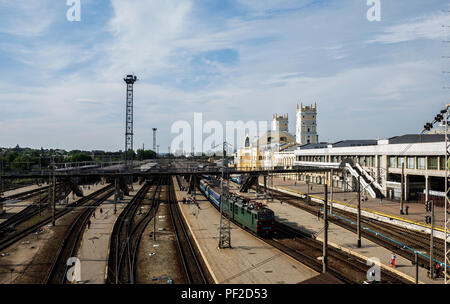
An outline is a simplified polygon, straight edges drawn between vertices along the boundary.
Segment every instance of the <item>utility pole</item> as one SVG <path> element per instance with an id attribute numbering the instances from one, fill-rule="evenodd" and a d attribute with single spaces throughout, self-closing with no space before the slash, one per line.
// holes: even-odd
<path id="1" fill-rule="evenodd" d="M 56 204 L 56 184 L 55 167 L 54 156 L 52 156 L 52 226 L 55 226 L 56 224 L 55 214 Z"/>
<path id="2" fill-rule="evenodd" d="M 448 240 L 450 236 L 450 219 L 448 216 L 449 212 L 450 198 L 449 196 L 450 192 L 449 186 L 450 174 L 449 168 L 450 154 L 450 145 L 448 129 L 449 117 L 449 110 L 450 104 L 447 104 L 444 110 L 441 111 L 442 114 L 445 114 L 445 150 L 446 154 L 445 161 L 445 189 L 446 193 L 445 197 L 444 216 L 444 239 Z M 444 272 L 443 270 L 445 284 L 449 284 L 448 275 L 447 276 L 448 268 L 450 261 L 450 251 L 448 248 L 448 242 L 444 240 Z"/>
<path id="3" fill-rule="evenodd" d="M 224 214 L 223 203 L 225 199 L 224 182 L 225 177 L 226 157 L 226 142 L 223 142 L 223 162 L 222 173 L 221 186 L 220 209 L 220 216 L 219 239 L 219 248 L 222 249 L 227 248 L 231 248 L 230 220 L 230 214 Z M 224 224 L 224 216 L 226 222 Z M 232 208 L 229 208 L 229 213 Z M 228 202 L 229 206 L 231 202 Z"/>
<path id="4" fill-rule="evenodd" d="M 358 179 L 358 183 L 357 187 L 358 191 L 358 199 L 357 224 L 357 236 L 358 238 L 357 243 L 357 247 L 360 248 L 361 248 L 361 185 L 360 181 L 361 177 L 359 174 Z"/>
<path id="5" fill-rule="evenodd" d="M 119 193 L 119 186 L 118 179 L 116 176 L 115 181 L 115 188 L 114 205 L 114 214 L 116 214 L 117 210 L 117 204 L 119 197 L 118 199 Z"/>
<path id="6" fill-rule="evenodd" d="M 156 214 L 156 210 L 153 218 L 153 241 L 156 241 L 156 221 L 157 217 Z M 156 191 L 155 194 L 156 196 Z"/>
<path id="7" fill-rule="evenodd" d="M 331 169 L 331 171 L 330 176 L 331 174 L 330 181 L 331 192 L 330 209 L 330 214 L 334 213 L 333 212 L 333 169 Z"/>
<path id="8" fill-rule="evenodd" d="M 323 252 L 323 256 L 322 260 L 323 264 L 323 273 L 326 273 L 328 269 L 328 188 L 326 184 L 325 185 L 324 184 L 325 188 L 324 194 L 325 192 L 324 211 L 324 231 Z"/>
<path id="9" fill-rule="evenodd" d="M 145 160 L 144 159 L 145 146 L 143 142 L 142 150 L 141 161 Z"/>
<path id="10" fill-rule="evenodd" d="M 400 214 L 402 215 L 404 214 L 403 210 L 404 200 L 404 160 L 402 163 L 401 181 L 401 187 L 400 204 Z"/>
<path id="11" fill-rule="evenodd" d="M 125 145 L 125 165 L 127 168 L 131 162 L 132 165 L 133 157 L 133 117 L 133 94 L 134 96 L 133 87 L 134 83 L 137 81 L 137 77 L 132 75 L 128 75 L 124 80 L 127 85 L 126 108 L 126 122 Z"/>
<path id="12" fill-rule="evenodd" d="M 434 279 L 434 269 L 433 265 L 434 259 L 434 227 L 435 223 L 434 210 L 434 201 L 432 200 L 428 203 L 430 203 L 431 213 L 431 225 L 430 244 L 430 278 L 433 279 Z"/>
<path id="13" fill-rule="evenodd" d="M 307 193 L 307 200 L 308 204 L 310 199 L 309 198 L 309 176 L 306 176 Z"/>
<path id="14" fill-rule="evenodd" d="M 416 250 L 415 255 L 415 268 L 416 272 L 415 279 L 415 283 L 416 285 L 419 284 L 419 272 L 418 257 L 418 253 Z M 431 273 L 433 272 L 431 271 L 430 271 Z"/>

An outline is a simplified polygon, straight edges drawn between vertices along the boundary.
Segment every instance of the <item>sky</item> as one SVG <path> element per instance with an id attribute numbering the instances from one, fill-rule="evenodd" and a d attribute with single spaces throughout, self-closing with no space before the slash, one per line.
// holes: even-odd
<path id="1" fill-rule="evenodd" d="M 69 22 L 66 14 L 71 7 L 66 0 L 0 0 L 0 147 L 26 147 L 117 151 L 124 149 L 125 117 L 125 75 L 133 73 L 139 78 L 134 89 L 134 149 L 152 146 L 152 127 L 158 128 L 157 139 L 161 152 L 166 152 L 176 134 L 170 133 L 174 122 L 185 120 L 193 124 L 194 112 L 203 113 L 203 121 L 270 121 L 274 113 L 289 114 L 289 130 L 295 134 L 295 116 L 298 103 L 318 105 L 318 140 L 330 142 L 346 139 L 374 139 L 421 132 L 425 123 L 429 121 L 448 103 L 450 92 L 445 86 L 450 86 L 450 61 L 445 55 L 450 55 L 450 26 L 450 4 L 443 0 L 381 0 L 381 21 L 368 21 L 367 12 L 371 7 L 363 0 L 80 0 L 80 21 Z"/>

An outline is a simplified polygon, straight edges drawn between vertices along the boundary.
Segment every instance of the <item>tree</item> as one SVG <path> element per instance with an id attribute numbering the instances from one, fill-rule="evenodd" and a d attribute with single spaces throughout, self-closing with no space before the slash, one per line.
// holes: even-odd
<path id="1" fill-rule="evenodd" d="M 145 159 L 143 160 L 151 159 L 155 159 L 156 157 L 156 153 L 152 150 L 148 150 L 142 151 L 144 150 L 140 149 L 138 150 L 137 151 L 137 157 L 134 159 L 138 160 Z"/>
<path id="2" fill-rule="evenodd" d="M 80 162 L 93 161 L 92 157 L 90 155 L 83 153 L 75 153 L 75 154 L 68 156 L 65 160 L 65 162 L 71 162 L 69 163 L 76 162 Z"/>

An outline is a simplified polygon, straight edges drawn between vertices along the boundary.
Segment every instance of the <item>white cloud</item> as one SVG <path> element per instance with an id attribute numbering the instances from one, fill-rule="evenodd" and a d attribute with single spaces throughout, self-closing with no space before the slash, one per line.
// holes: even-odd
<path id="1" fill-rule="evenodd" d="M 158 1 L 149 1 L 133 0 L 129 1 L 119 0 L 112 0 L 112 6 L 114 10 L 114 16 L 109 24 L 109 28 L 113 36 L 112 44 L 108 50 L 112 65 L 109 70 L 114 72 L 121 71 L 151 71 L 155 69 L 159 69 L 166 68 L 172 65 L 169 58 L 174 55 L 175 41 L 184 35 L 187 29 L 187 18 L 190 12 L 192 4 L 191 1 L 186 0 L 178 1 L 174 0 Z"/>
<path id="2" fill-rule="evenodd" d="M 410 22 L 387 27 L 383 31 L 383 33 L 365 42 L 370 43 L 383 43 L 387 44 L 403 42 L 420 39 L 439 39 L 447 36 L 449 31 L 442 27 L 444 25 L 450 25 L 450 14 L 438 14 L 417 18 Z"/>
<path id="3" fill-rule="evenodd" d="M 13 35 L 26 36 L 37 36 L 43 34 L 53 23 L 56 17 L 56 14 L 53 1 L 49 0 L 29 1 L 31 0 L 16 0 L 12 1 L 8 0 L 0 0 L 0 9 L 1 13 L 0 24 L 0 32 Z"/>

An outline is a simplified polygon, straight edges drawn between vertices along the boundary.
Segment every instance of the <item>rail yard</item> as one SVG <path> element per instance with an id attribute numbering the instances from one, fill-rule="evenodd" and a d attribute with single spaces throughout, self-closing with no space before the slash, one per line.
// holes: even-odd
<path id="1" fill-rule="evenodd" d="M 363 251 L 357 251 L 358 231 L 357 214 L 327 205 L 327 217 L 324 216 L 324 202 L 299 193 L 286 194 L 274 187 L 270 189 L 261 184 L 255 184 L 242 193 L 242 184 L 246 177 L 231 179 L 231 175 L 186 174 L 186 170 L 176 171 L 182 167 L 201 168 L 203 163 L 168 160 L 160 160 L 159 169 L 182 173 L 169 175 L 143 174 L 120 181 L 121 173 L 112 181 L 112 171 L 104 178 L 93 179 L 89 184 L 80 186 L 64 178 L 54 184 L 37 186 L 30 190 L 28 185 L 14 189 L 4 199 L 5 205 L 20 204 L 21 208 L 7 208 L 0 226 L 0 282 L 7 284 L 35 283 L 40 284 L 211 284 L 223 283 L 256 284 L 301 283 L 316 279 L 325 273 L 341 284 L 389 284 L 442 283 L 442 278 L 431 280 L 429 254 L 430 234 L 361 216 L 360 220 Z M 444 240 L 435 237 L 433 260 L 443 260 Z M 398 255 L 397 266 L 387 264 L 390 253 Z M 227 243 L 221 248 L 220 240 L 225 230 Z M 340 236 L 347 235 L 347 239 L 335 237 L 338 228 Z M 381 261 L 377 270 L 374 257 Z M 148 172 L 152 172 L 150 167 L 140 164 Z M 324 228 L 331 232 L 324 235 Z M 53 197 L 59 202 L 55 205 Z"/>

